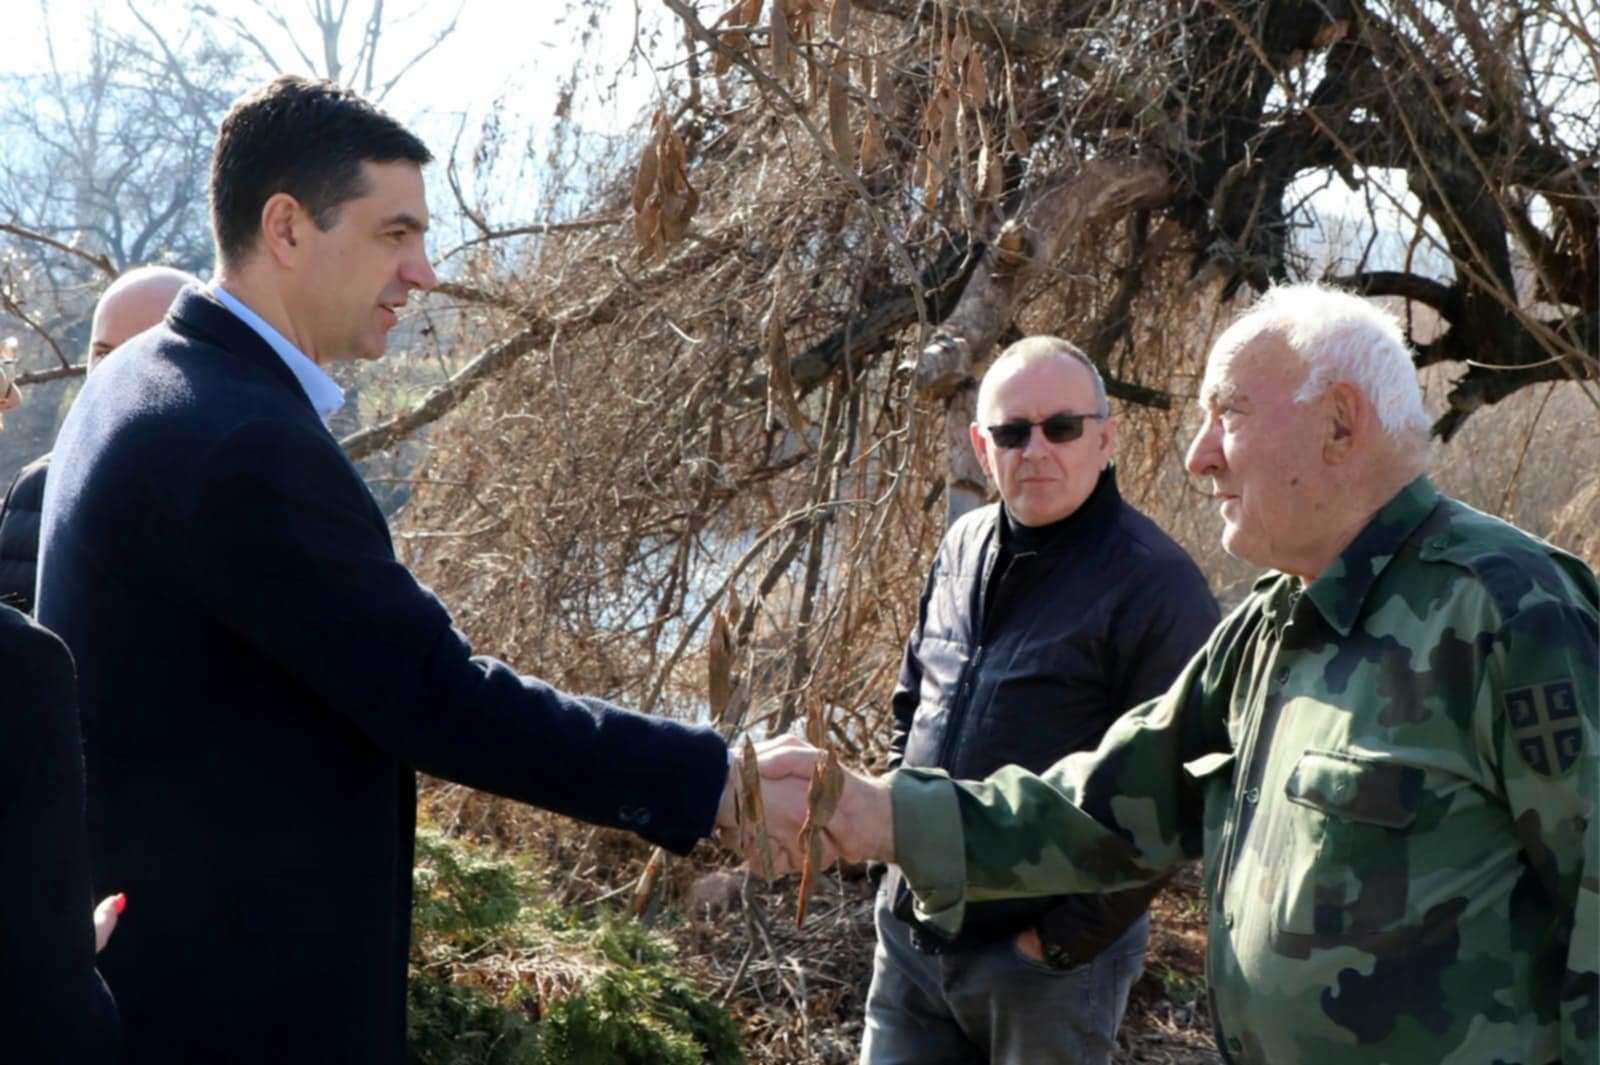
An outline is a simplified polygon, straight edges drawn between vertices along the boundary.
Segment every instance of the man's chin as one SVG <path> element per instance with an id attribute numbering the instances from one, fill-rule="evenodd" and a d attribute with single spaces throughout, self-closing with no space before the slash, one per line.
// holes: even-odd
<path id="1" fill-rule="evenodd" d="M 1272 568 L 1252 551 L 1248 541 L 1236 526 L 1226 521 L 1220 542 L 1223 550 L 1232 557 L 1251 565 L 1263 568 Z"/>

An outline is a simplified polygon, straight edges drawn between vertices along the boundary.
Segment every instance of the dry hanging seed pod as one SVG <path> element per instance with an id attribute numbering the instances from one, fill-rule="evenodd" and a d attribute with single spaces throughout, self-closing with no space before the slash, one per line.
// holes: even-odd
<path id="1" fill-rule="evenodd" d="M 667 125 L 663 117 L 661 139 L 658 151 L 660 161 L 658 181 L 661 195 L 661 224 L 663 243 L 669 243 L 681 239 L 699 206 L 699 195 L 687 181 L 687 151 L 681 136 Z"/>
<path id="2" fill-rule="evenodd" d="M 848 99 L 849 59 L 841 47 L 834 60 L 827 92 L 829 131 L 832 147 L 845 167 L 851 170 L 856 169 L 856 158 L 854 134 L 849 124 Z"/>
<path id="3" fill-rule="evenodd" d="M 783 302 L 785 274 L 781 258 L 776 270 L 772 296 L 767 315 L 764 345 L 768 366 L 767 391 L 767 423 L 769 427 L 785 421 L 789 430 L 802 438 L 808 426 L 795 394 L 784 329 L 786 315 Z"/>
<path id="4" fill-rule="evenodd" d="M 708 675 L 708 702 L 712 720 L 721 721 L 730 703 L 733 692 L 732 665 L 734 650 L 732 635 L 725 614 L 716 611 L 713 615 L 712 629 L 707 651 Z"/>
<path id="5" fill-rule="evenodd" d="M 642 261 L 648 261 L 664 251 L 667 244 L 682 238 L 699 206 L 699 193 L 688 183 L 686 149 L 681 137 L 670 126 L 664 112 L 658 111 L 652 122 L 652 137 L 642 152 L 635 176 L 632 199 L 634 211 L 634 233 L 640 247 L 639 256 Z"/>
<path id="6" fill-rule="evenodd" d="M 643 917 L 667 859 L 666 851 L 658 846 L 652 852 L 647 861 L 645 869 L 638 882 L 632 902 L 631 911 L 634 917 Z"/>
<path id="7" fill-rule="evenodd" d="M 862 174 L 868 174 L 878 169 L 885 161 L 885 136 L 881 117 L 887 115 L 891 106 L 891 74 L 882 61 L 874 62 L 870 56 L 862 56 L 861 61 L 860 80 L 868 95 L 865 126 L 860 152 L 859 163 Z"/>
<path id="8" fill-rule="evenodd" d="M 719 35 L 720 42 L 730 50 L 742 49 L 748 42 L 748 35 L 739 27 L 747 27 L 754 24 L 759 17 L 763 0 L 739 0 L 718 22 L 727 24 L 730 28 Z M 727 51 L 718 48 L 713 55 L 712 64 L 713 74 L 719 77 L 729 69 L 732 61 Z"/>
<path id="9" fill-rule="evenodd" d="M 770 35 L 769 42 L 773 72 L 773 76 L 782 84 L 788 84 L 790 73 L 790 59 L 789 22 L 791 15 L 786 0 L 773 0 L 769 17 Z"/>
<path id="10" fill-rule="evenodd" d="M 770 883 L 775 877 L 775 871 L 767 828 L 761 790 L 759 761 L 753 744 L 747 734 L 741 752 L 740 777 L 741 787 L 736 800 L 736 812 L 742 836 L 744 827 L 748 825 L 753 830 L 762 875 Z"/>
<path id="11" fill-rule="evenodd" d="M 807 708 L 805 713 L 804 734 L 805 741 L 812 746 L 820 749 L 826 747 L 826 725 L 820 707 L 813 705 Z"/>
<path id="12" fill-rule="evenodd" d="M 803 864 L 797 902 L 796 919 L 797 927 L 803 927 L 809 900 L 818 870 L 822 864 L 823 830 L 832 817 L 842 793 L 843 771 L 834 752 L 828 751 L 816 762 L 807 796 L 807 816 L 800 833 L 800 841 L 803 853 Z"/>
<path id="13" fill-rule="evenodd" d="M 828 28 L 829 36 L 838 47 L 842 48 L 845 42 L 853 6 L 852 0 L 832 0 L 828 16 Z"/>

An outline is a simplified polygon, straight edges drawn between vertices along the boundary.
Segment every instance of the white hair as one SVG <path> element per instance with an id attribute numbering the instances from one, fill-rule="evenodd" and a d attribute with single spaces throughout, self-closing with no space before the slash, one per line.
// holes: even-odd
<path id="1" fill-rule="evenodd" d="M 1303 283 L 1271 287 L 1224 334 L 1217 346 L 1237 346 L 1262 333 L 1277 334 L 1307 367 L 1307 375 L 1293 399 L 1301 404 L 1315 398 L 1334 382 L 1347 381 L 1362 389 L 1386 434 L 1395 441 L 1425 446 L 1431 424 L 1424 408 L 1414 363 L 1398 319 L 1393 314 L 1369 300 L 1321 284 Z"/>

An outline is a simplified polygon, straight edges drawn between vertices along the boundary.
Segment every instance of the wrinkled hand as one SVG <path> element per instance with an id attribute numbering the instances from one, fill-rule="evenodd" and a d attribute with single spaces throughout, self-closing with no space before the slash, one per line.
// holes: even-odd
<path id="1" fill-rule="evenodd" d="M 126 903 L 125 895 L 119 894 L 102 899 L 93 912 L 93 921 L 95 932 L 95 949 L 96 955 L 103 950 L 115 929 L 119 916 L 124 910 Z"/>

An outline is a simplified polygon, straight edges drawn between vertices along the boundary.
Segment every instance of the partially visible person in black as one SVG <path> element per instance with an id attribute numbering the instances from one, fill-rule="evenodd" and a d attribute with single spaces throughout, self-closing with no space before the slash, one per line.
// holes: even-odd
<path id="1" fill-rule="evenodd" d="M 91 919 L 90 871 L 84 825 L 84 782 L 71 657 L 59 639 L 16 610 L 0 605 L 0 683 L 5 687 L 0 712 L 0 1060 L 12 1065 L 96 1065 L 114 1060 L 118 1038 L 117 1014 L 109 991 L 95 969 L 94 955 L 114 926 L 117 901 L 107 900 Z M 0 400 L 0 412 L 14 406 L 20 397 L 13 385 Z"/>
<path id="2" fill-rule="evenodd" d="M 1071 751 L 1093 748 L 1122 711 L 1164 690 L 1217 624 L 1217 607 L 1197 566 L 1156 525 L 1121 499 L 1112 462 L 1116 430 L 1102 381 L 1087 357 L 1062 339 L 1041 336 L 1024 339 L 1000 355 L 983 379 L 971 443 L 1002 501 L 964 516 L 950 528 L 933 563 L 894 695 L 890 766 L 939 767 L 960 778 L 982 777 L 1007 764 L 1044 768 Z M 861 1057 L 862 1065 L 1108 1063 L 1129 989 L 1140 972 L 1148 935 L 1147 906 L 1157 887 L 1115 894 L 1008 900 L 971 904 L 961 937 L 953 942 L 915 921 L 910 892 L 891 868 L 878 899 L 878 940 Z"/>
<path id="3" fill-rule="evenodd" d="M 127 339 L 159 323 L 182 286 L 199 282 L 190 274 L 163 265 L 133 268 L 116 279 L 101 295 L 94 312 L 87 361 L 89 372 Z M 0 602 L 30 614 L 34 606 L 41 512 L 50 457 L 48 453 L 23 467 L 15 477 L 0 508 Z"/>

